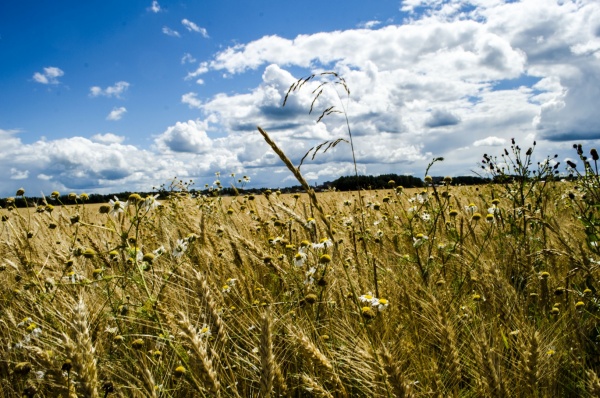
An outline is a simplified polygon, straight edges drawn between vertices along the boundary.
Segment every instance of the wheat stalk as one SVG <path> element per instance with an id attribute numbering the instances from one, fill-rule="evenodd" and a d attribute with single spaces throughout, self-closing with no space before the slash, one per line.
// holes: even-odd
<path id="1" fill-rule="evenodd" d="M 300 172 L 298 168 L 295 167 L 291 161 L 264 130 L 260 127 L 257 127 L 260 133 L 273 150 L 280 158 L 305 190 L 309 197 L 313 206 L 318 210 L 321 219 L 327 227 L 327 230 L 331 239 L 331 226 L 329 220 L 328 220 L 322 207 L 318 201 L 314 190 L 309 185 Z"/>

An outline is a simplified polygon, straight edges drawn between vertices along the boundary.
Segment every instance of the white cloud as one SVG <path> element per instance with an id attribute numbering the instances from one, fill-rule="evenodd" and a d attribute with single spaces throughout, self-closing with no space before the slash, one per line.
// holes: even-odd
<path id="1" fill-rule="evenodd" d="M 115 143 L 119 144 L 123 142 L 125 138 L 126 137 L 120 136 L 118 136 L 112 133 L 107 133 L 105 134 L 97 134 L 91 137 L 91 140 L 95 142 L 106 144 L 110 144 Z"/>
<path id="2" fill-rule="evenodd" d="M 196 59 L 189 53 L 185 53 L 181 60 L 181 64 L 194 63 L 196 62 Z"/>
<path id="3" fill-rule="evenodd" d="M 507 141 L 506 139 L 493 136 L 490 136 L 483 139 L 473 142 L 473 146 L 477 147 L 482 146 L 503 146 L 505 145 Z"/>
<path id="4" fill-rule="evenodd" d="M 189 72 L 185 79 L 187 80 L 191 79 L 196 78 L 201 75 L 206 73 L 210 70 L 207 62 L 202 62 L 197 69 L 193 72 Z"/>
<path id="5" fill-rule="evenodd" d="M 29 176 L 29 171 L 27 170 L 19 170 L 15 168 L 11 168 L 10 171 L 10 179 L 13 180 L 18 180 L 27 179 Z"/>
<path id="6" fill-rule="evenodd" d="M 206 29 L 198 26 L 198 25 L 191 21 L 187 19 L 183 19 L 181 22 L 186 28 L 189 31 L 200 33 L 203 37 L 208 38 L 208 33 Z"/>
<path id="7" fill-rule="evenodd" d="M 173 37 L 181 37 L 180 33 L 166 26 L 165 25 L 162 29 L 162 32 L 166 35 Z"/>
<path id="8" fill-rule="evenodd" d="M 381 24 L 381 21 L 376 20 L 373 20 L 362 23 L 361 23 L 357 26 L 360 28 L 371 29 Z"/>
<path id="9" fill-rule="evenodd" d="M 396 71 L 404 69 L 417 73 L 431 75 L 443 69 L 447 78 L 489 80 L 518 77 L 524 70 L 526 56 L 518 49 L 512 47 L 509 42 L 474 21 L 462 20 L 451 23 L 435 21 L 420 25 L 387 26 L 378 30 L 349 30 L 298 36 L 292 40 L 274 36 L 267 36 L 247 44 L 230 47 L 217 54 L 209 64 L 212 70 L 225 70 L 229 73 L 240 73 L 250 69 L 255 69 L 264 64 L 275 63 L 281 66 L 290 66 L 311 67 L 315 62 L 324 65 L 360 67 L 370 62 L 376 65 L 379 71 Z"/>
<path id="10" fill-rule="evenodd" d="M 430 128 L 443 127 L 448 126 L 452 126 L 460 123 L 460 117 L 455 114 L 451 111 L 444 109 L 435 109 L 431 111 L 430 117 L 426 120 L 425 125 Z"/>
<path id="11" fill-rule="evenodd" d="M 104 89 L 98 86 L 92 86 L 90 89 L 90 96 L 93 97 L 103 96 L 121 98 L 121 95 L 126 91 L 127 91 L 130 85 L 128 82 L 123 81 L 119 81 L 112 86 L 110 86 Z"/>
<path id="12" fill-rule="evenodd" d="M 143 150 L 131 145 L 123 145 L 122 138 L 110 133 L 96 135 L 91 139 L 76 137 L 48 141 L 40 140 L 27 144 L 22 142 L 16 137 L 16 133 L 10 133 L 2 138 L 8 138 L 9 145 L 0 152 L 0 167 L 10 171 L 10 177 L 0 182 L 0 195 L 12 195 L 16 189 L 22 186 L 28 192 L 46 192 L 57 191 L 95 192 L 104 193 L 130 191 L 147 191 L 163 183 L 168 183 L 174 176 L 198 179 L 214 179 L 215 171 L 241 170 L 240 164 L 233 153 L 220 145 L 214 146 L 204 132 L 205 122 L 197 121 L 190 121 L 182 123 L 177 123 L 156 139 L 158 146 L 152 150 Z M 188 143 L 195 152 L 175 152 L 184 143 Z M 16 186 L 14 179 L 21 178 Z M 203 152 L 203 156 L 197 156 L 198 152 Z"/>
<path id="13" fill-rule="evenodd" d="M 120 120 L 127 111 L 128 110 L 124 107 L 115 107 L 109 114 L 106 119 L 112 121 L 116 121 Z"/>
<path id="14" fill-rule="evenodd" d="M 158 13 L 162 11 L 161 7 L 158 2 L 159 1 L 154 0 L 149 8 L 149 12 L 150 11 L 154 13 Z"/>
<path id="15" fill-rule="evenodd" d="M 191 120 L 187 122 L 178 122 L 173 126 L 171 126 L 154 141 L 157 147 L 164 151 L 165 150 L 176 152 L 201 153 L 205 153 L 211 150 L 212 146 L 212 142 L 206 133 L 207 124 L 197 120 Z"/>
<path id="16" fill-rule="evenodd" d="M 183 95 L 182 96 L 181 102 L 188 105 L 191 108 L 196 108 L 200 109 L 202 106 L 202 102 L 197 97 L 197 93 L 190 92 Z"/>
<path id="17" fill-rule="evenodd" d="M 36 82 L 43 84 L 59 84 L 58 78 L 64 76 L 64 71 L 57 67 L 44 67 L 42 73 L 38 72 L 34 73 L 33 78 Z"/>
<path id="18" fill-rule="evenodd" d="M 166 181 L 176 175 L 211 183 L 215 172 L 244 171 L 256 186 L 282 186 L 296 182 L 255 129 L 262 125 L 296 165 L 310 149 L 326 141 L 349 137 L 343 115 L 331 114 L 317 124 L 316 119 L 329 105 L 347 109 L 360 174 L 391 173 L 421 175 L 432 157 L 443 156 L 446 161 L 433 165 L 431 175 L 465 175 L 478 166 L 485 149 L 490 156 L 499 155 L 513 136 L 524 149 L 537 139 L 534 162 L 556 152 L 561 160 L 574 155 L 570 140 L 588 140 L 585 147 L 600 146 L 600 121 L 597 117 L 596 100 L 600 95 L 600 4 L 596 1 L 558 2 L 551 0 L 508 2 L 493 0 L 473 1 L 407 0 L 400 6 L 412 14 L 401 25 L 365 23 L 363 29 L 315 33 L 288 38 L 272 35 L 226 48 L 199 63 L 184 55 L 182 63 L 195 62 L 185 79 L 199 82 L 208 74 L 246 81 L 237 75 L 253 69 L 262 73 L 261 80 L 252 86 L 207 97 L 195 92 L 182 92 L 181 103 L 198 110 L 199 120 L 174 122 L 155 137 L 151 150 L 123 144 L 123 137 L 108 134 L 23 144 L 13 130 L 0 130 L 3 149 L 0 155 L 0 168 L 26 170 L 47 188 L 78 187 L 103 192 L 145 189 Z M 338 146 L 305 161 L 301 169 L 311 181 L 331 180 L 354 171 L 349 145 L 341 142 Z M 312 112 L 308 114 L 319 79 L 307 82 L 301 90 L 290 95 L 285 107 L 281 107 L 288 89 L 299 77 L 331 69 L 345 78 L 352 95 L 347 100 L 340 85 L 327 85 Z M 15 192 L 9 179 L 0 183 L 0 192 Z M 18 181 L 23 186 L 34 178 Z M 97 96 L 106 91 L 97 87 Z"/>
<path id="19" fill-rule="evenodd" d="M 298 77 L 286 72 L 286 68 L 305 68 L 307 73 L 333 69 L 344 77 L 353 94 L 346 106 L 355 138 L 360 144 L 358 161 L 370 170 L 384 170 L 389 161 L 405 162 L 412 173 L 419 174 L 416 165 L 430 154 L 446 157 L 449 171 L 469 174 L 477 159 L 466 157 L 459 149 L 474 146 L 505 145 L 513 135 L 524 142 L 538 138 L 538 150 L 553 150 L 558 146 L 539 140 L 600 139 L 600 121 L 595 116 L 595 98 L 600 97 L 600 58 L 595 54 L 600 42 L 600 4 L 589 0 L 561 5 L 551 0 L 544 0 L 540 3 L 487 1 L 468 6 L 460 2 L 431 1 L 404 1 L 406 11 L 420 10 L 402 25 L 389 25 L 376 30 L 361 29 L 301 35 L 291 39 L 275 36 L 269 36 L 223 49 L 188 75 L 188 80 L 213 71 L 225 72 L 231 78 L 246 71 L 264 68 L 263 80 L 260 85 L 240 94 L 219 94 L 206 101 L 197 101 L 194 105 L 209 115 L 214 115 L 223 129 L 231 135 L 250 134 L 257 124 L 267 127 L 291 156 L 297 161 L 315 141 L 344 136 L 344 122 L 331 116 L 317 133 L 312 124 L 326 104 L 340 105 L 336 97 L 326 90 L 316 105 L 315 117 L 305 117 L 311 101 L 310 91 L 315 87 L 309 83 L 303 92 L 293 94 L 285 109 L 280 107 L 287 88 Z M 254 167 L 267 164 L 273 159 L 253 149 L 250 161 Z M 341 149 L 328 158 L 332 162 L 345 160 Z"/>

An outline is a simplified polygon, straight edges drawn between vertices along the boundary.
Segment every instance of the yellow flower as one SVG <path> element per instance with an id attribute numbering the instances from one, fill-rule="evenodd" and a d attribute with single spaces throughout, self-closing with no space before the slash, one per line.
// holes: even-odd
<path id="1" fill-rule="evenodd" d="M 373 307 L 367 306 L 361 308 L 361 314 L 364 318 L 369 320 L 375 318 L 376 316 L 376 314 L 372 308 Z"/>
<path id="2" fill-rule="evenodd" d="M 327 264 L 331 262 L 331 256 L 327 254 L 322 254 L 319 259 L 319 263 L 323 264 Z"/>
<path id="3" fill-rule="evenodd" d="M 83 252 L 82 254 L 84 257 L 89 259 L 90 258 L 94 257 L 96 254 L 96 253 L 93 249 L 89 248 L 86 248 Z"/>
<path id="4" fill-rule="evenodd" d="M 174 371 L 174 373 L 175 377 L 179 378 L 186 374 L 186 369 L 185 367 L 180 365 L 181 366 L 176 367 Z"/>
<path id="5" fill-rule="evenodd" d="M 144 345 L 144 342 L 142 338 L 134 340 L 131 344 L 132 348 L 136 349 L 137 350 L 142 349 Z"/>
<path id="6" fill-rule="evenodd" d="M 318 298 L 316 294 L 312 293 L 310 293 L 306 295 L 304 299 L 307 303 L 312 304 L 316 302 Z"/>

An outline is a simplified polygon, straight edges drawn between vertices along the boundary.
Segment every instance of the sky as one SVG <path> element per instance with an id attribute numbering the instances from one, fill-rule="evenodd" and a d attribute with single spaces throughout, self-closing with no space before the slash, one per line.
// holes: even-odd
<path id="1" fill-rule="evenodd" d="M 538 161 L 558 153 L 557 161 L 576 160 L 573 142 L 590 149 L 600 144 L 600 3 L 596 0 L 470 0 L 347 0 L 311 1 L 241 0 L 169 1 L 133 0 L 75 1 L 0 1 L 0 171 L 0 196 L 11 196 L 21 187 L 32 197 L 53 191 L 87 193 L 147 192 L 176 178 L 194 181 L 196 189 L 213 184 L 218 177 L 226 187 L 246 175 L 250 180 L 246 187 L 283 187 L 298 184 L 256 130 L 261 125 L 297 166 L 310 149 L 324 142 L 349 138 L 348 125 L 352 136 L 359 174 L 409 174 L 422 178 L 428 163 L 437 156 L 446 159 L 431 168 L 430 175 L 473 175 L 484 154 L 500 155 L 513 137 L 522 148 L 537 142 L 534 154 Z M 304 161 L 301 170 L 310 184 L 317 184 L 355 173 L 351 147 L 343 141 L 334 148 Z M 344 79 L 350 95 L 330 78 L 309 114 L 320 81 L 318 77 L 290 95 L 285 106 L 281 106 L 290 86 L 300 78 L 331 71 Z M 319 114 L 332 105 L 338 111 L 318 121 Z"/>

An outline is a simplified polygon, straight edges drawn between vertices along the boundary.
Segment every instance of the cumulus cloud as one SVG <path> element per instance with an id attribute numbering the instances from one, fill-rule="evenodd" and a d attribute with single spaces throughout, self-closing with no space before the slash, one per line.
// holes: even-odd
<path id="1" fill-rule="evenodd" d="M 118 143 L 119 144 L 123 142 L 125 138 L 126 137 L 120 136 L 118 136 L 112 133 L 108 133 L 104 134 L 97 134 L 91 137 L 91 141 L 106 144 Z"/>
<path id="2" fill-rule="evenodd" d="M 192 31 L 195 32 L 200 33 L 203 37 L 208 38 L 208 33 L 206 29 L 198 26 L 198 25 L 191 21 L 187 19 L 183 19 L 181 22 L 188 31 Z"/>
<path id="3" fill-rule="evenodd" d="M 448 126 L 452 126 L 460 123 L 460 118 L 452 112 L 444 109 L 433 109 L 430 116 L 426 121 L 425 124 L 428 127 L 432 128 Z"/>
<path id="4" fill-rule="evenodd" d="M 54 85 L 59 84 L 58 78 L 64 76 L 64 71 L 57 67 L 45 67 L 42 72 L 36 72 L 33 76 L 33 80 L 38 83 L 45 84 L 50 84 Z"/>
<path id="5" fill-rule="evenodd" d="M 154 0 L 149 8 L 149 12 L 150 11 L 154 13 L 158 13 L 162 11 L 161 7 L 158 2 L 159 1 Z"/>
<path id="6" fill-rule="evenodd" d="M 165 132 L 155 139 L 155 143 L 162 151 L 166 150 L 176 152 L 205 153 L 211 150 L 212 142 L 206 132 L 207 124 L 197 120 L 192 120 L 185 122 L 177 122 L 174 126 L 170 126 Z"/>
<path id="7" fill-rule="evenodd" d="M 190 92 L 183 95 L 181 101 L 182 103 L 186 104 L 191 108 L 196 108 L 200 109 L 202 106 L 202 101 L 198 99 L 197 94 L 198 93 Z"/>
<path id="8" fill-rule="evenodd" d="M 367 174 L 390 173 L 421 175 L 430 159 L 443 155 L 445 162 L 435 164 L 430 173 L 441 175 L 470 174 L 484 152 L 501 154 L 501 147 L 508 145 L 513 136 L 523 148 L 537 140 L 536 156 L 559 153 L 559 160 L 573 155 L 569 140 L 589 140 L 590 146 L 600 144 L 600 121 L 595 100 L 600 96 L 600 3 L 592 0 L 569 2 L 542 0 L 534 2 L 404 0 L 401 7 L 412 15 L 400 25 L 365 23 L 362 28 L 285 37 L 272 35 L 227 47 L 198 63 L 185 55 L 181 63 L 195 63 L 185 78 L 201 82 L 206 75 L 215 80 L 220 76 L 246 81 L 244 73 L 257 70 L 261 79 L 254 85 L 205 97 L 196 92 L 181 93 L 181 103 L 199 112 L 197 120 L 175 121 L 154 138 L 152 149 L 144 150 L 125 144 L 122 138 L 109 133 L 92 137 L 23 144 L 14 130 L 0 130 L 3 146 L 0 165 L 18 175 L 26 170 L 49 187 L 76 186 L 116 192 L 151 186 L 175 176 L 213 179 L 214 172 L 244 171 L 257 186 L 283 186 L 295 183 L 285 167 L 256 131 L 256 125 L 263 126 L 296 165 L 316 145 L 341 138 L 349 139 L 344 113 L 333 113 L 317 123 L 318 116 L 330 106 L 347 111 L 359 172 Z M 304 162 L 302 170 L 311 181 L 329 180 L 352 173 L 354 165 L 349 145 L 344 142 Z M 351 94 L 349 98 L 332 75 L 317 77 L 289 96 L 285 107 L 281 106 L 291 84 L 303 76 L 331 69 L 343 76 Z M 323 92 L 313 105 L 313 99 L 322 87 Z M 95 155 L 87 160 L 86 150 Z M 190 22 L 185 28 L 195 32 Z"/>
<path id="9" fill-rule="evenodd" d="M 361 29 L 319 33 L 288 38 L 272 35 L 223 49 L 188 75 L 188 80 L 212 72 L 224 72 L 232 78 L 249 70 L 264 70 L 262 83 L 246 92 L 237 94 L 220 94 L 207 101 L 195 101 L 193 105 L 209 115 L 214 115 L 223 129 L 231 135 L 250 133 L 257 123 L 267 127 L 296 161 L 316 142 L 344 135 L 344 123 L 335 114 L 325 119 L 322 128 L 314 129 L 314 118 L 307 118 L 306 112 L 312 100 L 310 93 L 317 86 L 308 84 L 304 93 L 294 93 L 284 109 L 280 105 L 288 87 L 301 75 L 293 76 L 285 70 L 303 68 L 308 72 L 333 70 L 344 76 L 352 94 L 346 105 L 354 136 L 360 143 L 358 162 L 367 165 L 369 171 L 385 169 L 387 162 L 400 161 L 415 174 L 415 164 L 431 155 L 447 157 L 449 167 L 456 173 L 469 173 L 475 159 L 467 161 L 460 148 L 505 145 L 512 135 L 530 141 L 537 138 L 539 150 L 557 148 L 550 142 L 573 139 L 600 139 L 600 121 L 594 117 L 594 99 L 600 95 L 600 5 L 593 1 L 581 1 L 578 5 L 545 0 L 541 3 L 521 2 L 482 2 L 468 7 L 459 2 L 409 0 L 402 3 L 403 10 L 416 13 L 402 25 L 391 25 L 376 29 Z M 329 104 L 339 106 L 336 96 L 326 90 L 315 106 L 316 115 Z M 253 152 L 253 165 L 267 164 L 272 158 Z M 341 150 L 332 153 L 328 160 L 342 162 L 344 158 Z M 362 28 L 372 28 L 377 25 L 365 23 Z"/>
<path id="10" fill-rule="evenodd" d="M 109 114 L 106 118 L 108 120 L 112 121 L 116 121 L 120 120 L 127 111 L 128 110 L 124 107 L 115 107 Z"/>
<path id="11" fill-rule="evenodd" d="M 104 89 L 98 86 L 92 86 L 90 89 L 90 97 L 97 97 L 101 96 L 121 98 L 121 95 L 129 89 L 130 83 L 124 81 L 120 81 L 111 86 L 107 87 Z"/>
<path id="12" fill-rule="evenodd" d="M 210 151 L 198 157 L 198 152 L 175 152 L 165 144 L 170 145 L 177 149 L 177 140 L 180 144 L 185 140 L 198 151 L 203 151 L 206 146 L 213 145 L 203 132 L 204 124 L 199 121 L 189 121 L 169 127 L 157 140 L 161 147 L 145 150 L 132 145 L 123 145 L 123 138 L 110 133 L 94 135 L 91 139 L 83 137 L 76 137 L 53 140 L 40 140 L 29 143 L 25 143 L 20 140 L 17 132 L 0 131 L 3 141 L 3 149 L 0 155 L 0 166 L 9 172 L 9 178 L 0 182 L 0 196 L 13 195 L 15 190 L 21 186 L 28 192 L 50 192 L 54 190 L 105 193 L 129 191 L 149 191 L 155 186 L 168 182 L 176 176 L 203 180 L 214 179 L 214 172 L 220 170 L 224 172 L 237 171 L 243 169 L 233 153 L 219 144 L 212 146 Z"/>
<path id="13" fill-rule="evenodd" d="M 473 142 L 473 146 L 477 147 L 482 146 L 503 146 L 506 144 L 507 140 L 503 138 L 492 136 L 490 136 L 483 139 Z"/>
<path id="14" fill-rule="evenodd" d="M 10 171 L 10 179 L 14 180 L 18 180 L 27 179 L 29 176 L 29 171 L 27 170 L 19 170 L 15 168 L 11 168 Z"/>
<path id="15" fill-rule="evenodd" d="M 170 28 L 166 26 L 163 26 L 162 31 L 165 35 L 173 37 L 181 37 L 180 33 L 177 31 Z"/>
<path id="16" fill-rule="evenodd" d="M 376 20 L 373 20 L 362 23 L 361 23 L 357 26 L 360 28 L 371 29 L 381 24 L 381 21 Z"/>
<path id="17" fill-rule="evenodd" d="M 206 73 L 210 70 L 207 62 L 202 62 L 195 71 L 191 72 L 188 73 L 185 79 L 188 80 L 195 78 L 197 78 L 201 75 Z"/>

